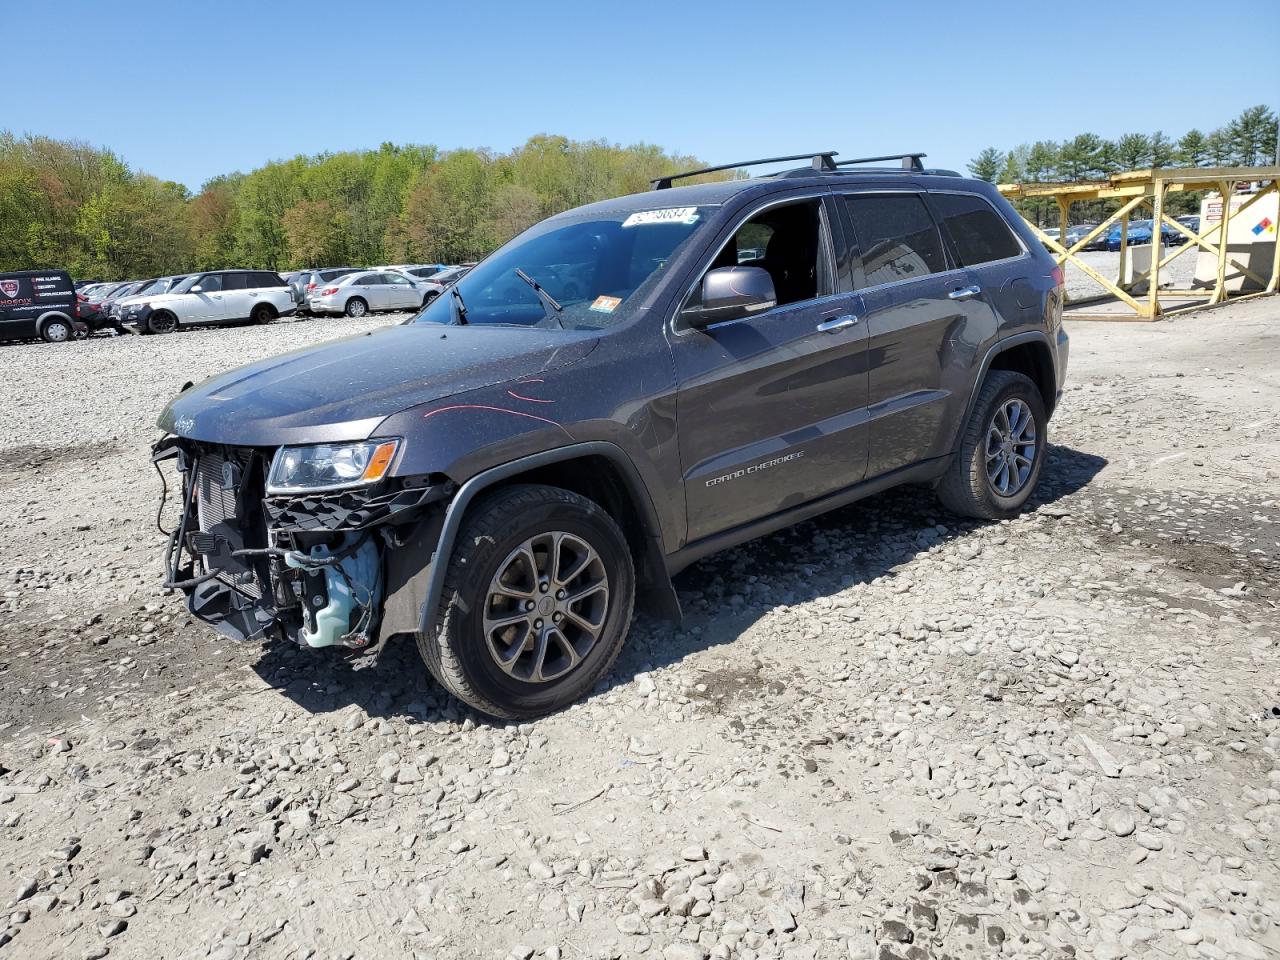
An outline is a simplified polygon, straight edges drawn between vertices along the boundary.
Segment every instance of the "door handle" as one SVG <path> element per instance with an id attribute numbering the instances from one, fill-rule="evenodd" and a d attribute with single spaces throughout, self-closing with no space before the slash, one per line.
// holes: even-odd
<path id="1" fill-rule="evenodd" d="M 846 314 L 818 323 L 816 329 L 818 332 L 833 333 L 852 327 L 859 322 L 859 318 L 851 314 Z"/>
<path id="2" fill-rule="evenodd" d="M 953 290 L 948 294 L 949 298 L 955 300 L 962 300 L 971 298 L 980 295 L 982 291 L 980 287 L 976 285 L 971 285 Z"/>

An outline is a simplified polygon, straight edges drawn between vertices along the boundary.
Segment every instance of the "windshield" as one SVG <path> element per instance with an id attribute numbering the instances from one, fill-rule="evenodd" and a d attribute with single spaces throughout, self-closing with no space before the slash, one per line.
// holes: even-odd
<path id="1" fill-rule="evenodd" d="M 475 325 L 562 326 L 566 329 L 601 329 L 621 322 L 659 281 L 669 260 L 706 220 L 711 207 L 684 207 L 604 214 L 585 211 L 578 216 L 558 217 L 531 228 L 472 269 L 453 287 L 464 300 L 466 323 Z M 456 323 L 459 305 L 455 296 L 445 295 L 435 299 L 413 321 L 417 323 Z M 533 286 L 517 274 L 518 269 L 537 282 L 562 310 L 550 310 Z"/>

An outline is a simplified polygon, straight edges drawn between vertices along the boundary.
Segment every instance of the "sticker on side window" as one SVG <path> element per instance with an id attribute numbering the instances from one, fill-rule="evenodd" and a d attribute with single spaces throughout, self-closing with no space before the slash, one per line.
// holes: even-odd
<path id="1" fill-rule="evenodd" d="M 596 298 L 589 308 L 592 311 L 608 313 L 612 313 L 622 302 L 621 298 L 605 295 L 601 295 Z"/>
<path id="2" fill-rule="evenodd" d="M 696 222 L 699 216 L 696 207 L 684 207 L 682 208 L 670 208 L 641 211 L 629 215 L 622 224 L 623 228 L 641 225 L 660 223 L 679 223 L 688 225 Z"/>

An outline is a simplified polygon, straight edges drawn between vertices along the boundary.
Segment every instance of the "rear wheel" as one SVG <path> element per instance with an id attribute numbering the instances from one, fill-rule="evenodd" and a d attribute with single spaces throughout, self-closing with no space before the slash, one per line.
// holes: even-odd
<path id="1" fill-rule="evenodd" d="M 66 342 L 73 337 L 73 331 L 71 324 L 61 319 L 51 319 L 45 323 L 41 329 L 41 338 L 47 342 L 54 343 Z"/>
<path id="2" fill-rule="evenodd" d="M 177 320 L 174 315 L 165 311 L 160 311 L 151 314 L 147 319 L 146 330 L 153 334 L 166 334 L 174 332 L 177 328 Z"/>
<path id="3" fill-rule="evenodd" d="M 353 318 L 359 318 L 364 316 L 368 311 L 368 306 L 365 300 L 358 297 L 352 297 L 347 303 L 344 311 L 347 316 Z"/>
<path id="4" fill-rule="evenodd" d="M 634 602 L 635 579 L 629 547 L 617 524 L 596 502 L 556 487 L 521 485 L 496 490 L 472 507 L 449 560 L 438 630 L 434 636 L 417 638 L 420 652 L 433 675 L 449 692 L 481 712 L 506 719 L 534 718 L 572 703 L 591 689 L 616 660 L 628 631 Z"/>
<path id="5" fill-rule="evenodd" d="M 984 382 L 962 438 L 960 451 L 940 483 L 937 493 L 944 506 L 958 514 L 983 519 L 1005 519 L 1016 515 L 1023 507 L 1036 486 L 1042 467 L 1047 437 L 1047 417 L 1039 390 L 1028 377 L 1017 372 L 998 370 L 990 372 Z"/>
<path id="6" fill-rule="evenodd" d="M 438 296 L 438 292 L 433 291 L 426 294 L 422 302 L 422 308 L 425 308 L 431 304 Z"/>
<path id="7" fill-rule="evenodd" d="M 275 310 L 268 304 L 257 304 L 251 312 L 250 317 L 251 322 L 260 325 L 268 323 L 276 317 Z"/>

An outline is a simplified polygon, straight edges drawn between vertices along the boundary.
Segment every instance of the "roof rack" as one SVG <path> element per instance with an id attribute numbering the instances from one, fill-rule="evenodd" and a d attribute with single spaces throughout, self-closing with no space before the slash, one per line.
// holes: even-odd
<path id="1" fill-rule="evenodd" d="M 928 154 L 919 152 L 894 155 L 888 155 L 853 159 L 834 164 L 835 168 L 861 164 L 896 160 L 900 160 L 903 169 L 915 172 L 924 172 L 924 167 L 920 160 Z"/>
<path id="2" fill-rule="evenodd" d="M 654 190 L 669 189 L 672 185 L 673 181 L 710 173 L 759 165 L 800 160 L 810 160 L 814 171 L 827 172 L 833 171 L 838 165 L 833 162 L 832 158 L 839 154 L 835 151 L 825 151 L 730 163 L 704 168 L 661 177 L 651 181 L 651 185 Z"/>

